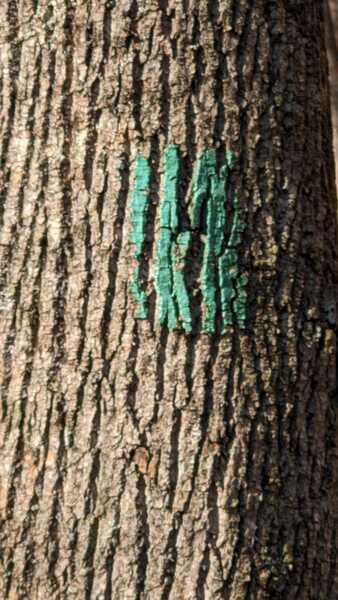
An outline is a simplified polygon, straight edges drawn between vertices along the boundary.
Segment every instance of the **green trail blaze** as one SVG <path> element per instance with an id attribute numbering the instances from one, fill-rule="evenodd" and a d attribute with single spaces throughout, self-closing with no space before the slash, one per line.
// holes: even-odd
<path id="1" fill-rule="evenodd" d="M 238 324 L 243 327 L 245 323 L 246 289 L 247 277 L 239 275 L 237 248 L 241 241 L 241 237 L 244 227 L 240 218 L 238 203 L 235 196 L 233 206 L 234 216 L 228 241 L 225 244 L 226 212 L 226 185 L 229 174 L 234 165 L 234 155 L 230 152 L 226 152 L 224 163 L 217 175 L 217 167 L 216 152 L 213 148 L 202 152 L 197 162 L 194 175 L 192 190 L 192 200 L 190 214 L 192 228 L 201 228 L 201 214 L 203 203 L 207 201 L 206 230 L 206 235 L 201 276 L 201 287 L 203 299 L 203 317 L 202 330 L 208 333 L 214 333 L 216 328 L 217 304 L 217 293 L 219 288 L 222 316 L 222 333 L 227 325 L 233 324 L 235 313 Z"/>
<path id="2" fill-rule="evenodd" d="M 164 195 L 160 210 L 160 236 L 157 248 L 157 253 L 155 277 L 155 282 L 157 294 L 156 305 L 157 320 L 161 326 L 167 322 L 169 329 L 172 330 L 177 326 L 177 318 L 176 305 L 174 300 L 173 281 L 172 254 L 172 248 L 173 236 L 177 233 L 178 225 L 177 202 L 177 189 L 180 167 L 180 162 L 177 147 L 171 145 L 165 150 L 164 164 L 165 170 Z"/>
<path id="3" fill-rule="evenodd" d="M 245 326 L 247 295 L 246 291 L 247 279 L 240 271 L 238 263 L 238 247 L 241 243 L 244 228 L 236 195 L 232 200 L 232 222 L 227 225 L 227 206 L 231 199 L 227 198 L 228 178 L 234 164 L 234 155 L 229 152 L 225 153 L 223 162 L 218 170 L 216 149 L 207 149 L 202 151 L 195 165 L 189 214 L 191 226 L 196 235 L 206 233 L 203 237 L 204 247 L 200 281 L 203 302 L 202 317 L 202 331 L 211 334 L 216 331 L 218 305 L 222 324 L 222 334 L 228 326 L 237 323 L 241 328 Z M 180 228 L 178 209 L 178 188 L 180 176 L 180 156 L 177 146 L 171 145 L 166 148 L 164 156 L 164 178 L 163 197 L 160 208 L 160 225 L 159 238 L 156 248 L 155 279 L 156 297 L 156 320 L 161 326 L 167 325 L 170 331 L 181 327 L 187 334 L 193 330 L 189 296 L 185 280 L 185 269 L 192 238 L 192 231 Z M 136 161 L 135 186 L 132 198 L 132 222 L 133 228 L 131 240 L 135 247 L 135 257 L 138 262 L 134 272 L 132 290 L 134 297 L 138 304 L 137 318 L 147 319 L 147 297 L 141 286 L 141 261 L 145 237 L 145 231 L 149 200 L 150 166 L 145 158 L 138 156 Z"/>
<path id="4" fill-rule="evenodd" d="M 146 319 L 148 316 L 147 295 L 142 288 L 141 277 L 141 263 L 145 238 L 146 221 L 147 217 L 149 201 L 149 194 L 150 176 L 151 172 L 149 163 L 143 156 L 139 155 L 136 158 L 134 188 L 132 196 L 131 209 L 131 217 L 132 229 L 130 241 L 135 246 L 134 256 L 137 260 L 137 264 L 134 271 L 131 286 L 132 294 L 138 306 L 136 318 L 142 319 Z"/>
<path id="5" fill-rule="evenodd" d="M 207 183 L 203 187 L 207 189 L 206 239 L 203 258 L 203 262 L 201 274 L 201 286 L 204 306 L 203 317 L 202 330 L 209 333 L 214 333 L 215 331 L 217 308 L 216 296 L 218 283 L 217 278 L 217 258 L 221 252 L 224 239 L 225 227 L 225 177 L 226 173 L 224 167 L 220 170 L 220 176 L 217 175 L 217 162 L 215 150 L 207 150 L 205 153 L 205 159 L 207 174 Z"/>
<path id="6" fill-rule="evenodd" d="M 171 145 L 166 149 L 164 161 L 165 177 L 164 183 L 163 198 L 160 211 L 160 237 L 157 248 L 156 270 L 155 274 L 157 297 L 156 311 L 158 321 L 161 326 L 167 322 L 170 331 L 174 329 L 180 324 L 186 332 L 191 332 L 192 328 L 188 293 L 185 284 L 184 273 L 185 259 L 189 248 L 191 236 L 190 232 L 179 232 L 178 205 L 177 191 L 180 172 L 180 159 L 178 149 L 175 145 Z"/>

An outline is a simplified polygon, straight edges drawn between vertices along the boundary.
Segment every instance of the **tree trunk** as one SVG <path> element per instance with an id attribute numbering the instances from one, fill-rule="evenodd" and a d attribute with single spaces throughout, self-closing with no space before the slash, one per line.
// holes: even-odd
<path id="1" fill-rule="evenodd" d="M 337 193 L 338 191 L 338 8 L 337 3 L 333 0 L 326 0 L 326 33 L 329 62 L 329 69 L 331 93 L 331 105 L 332 115 L 333 137 L 335 161 L 336 181 Z"/>
<path id="2" fill-rule="evenodd" d="M 198 0 L 108 0 L 102 2 L 63 0 L 3 0 L 0 6 L 1 40 L 1 411 L 1 599 L 172 600 L 337 600 L 338 578 L 337 551 L 338 484 L 336 355 L 337 249 L 334 174 L 322 3 L 315 0 Z"/>

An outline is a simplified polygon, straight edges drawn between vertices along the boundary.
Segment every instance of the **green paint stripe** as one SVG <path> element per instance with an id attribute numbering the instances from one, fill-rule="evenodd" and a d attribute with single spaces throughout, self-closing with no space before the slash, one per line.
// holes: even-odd
<path id="1" fill-rule="evenodd" d="M 145 238 L 146 222 L 148 212 L 149 200 L 149 191 L 151 171 L 150 166 L 147 159 L 139 154 L 136 158 L 134 187 L 131 205 L 131 217 L 132 229 L 130 241 L 135 247 L 134 256 L 138 263 L 134 270 L 131 291 L 138 308 L 135 318 L 146 319 L 148 315 L 147 296 L 142 288 L 141 277 L 141 263 Z"/>
<path id="2" fill-rule="evenodd" d="M 234 320 L 234 314 L 238 324 L 243 327 L 245 323 L 246 313 L 246 277 L 239 275 L 237 248 L 241 242 L 244 225 L 241 220 L 236 195 L 233 204 L 234 214 L 226 250 L 223 249 L 225 239 L 226 219 L 226 186 L 230 171 L 234 165 L 235 160 L 233 153 L 227 152 L 218 176 L 217 171 L 216 151 L 212 149 L 204 151 L 197 162 L 196 173 L 194 179 L 191 216 L 194 228 L 201 227 L 200 219 L 204 198 L 207 198 L 206 237 L 201 275 L 201 286 L 203 301 L 203 312 L 202 331 L 209 333 L 214 333 L 216 328 L 217 302 L 217 289 L 219 285 L 222 317 L 222 327 L 223 333 L 226 326 L 233 324 Z"/>
<path id="3" fill-rule="evenodd" d="M 215 332 L 218 303 L 217 298 L 219 293 L 223 333 L 227 326 L 236 322 L 241 328 L 245 326 L 247 295 L 246 289 L 247 278 L 240 274 L 238 262 L 238 247 L 241 243 L 244 228 L 236 195 L 233 200 L 233 215 L 229 236 L 226 243 L 227 197 L 227 181 L 235 159 L 232 153 L 226 152 L 223 163 L 218 172 L 216 149 L 207 149 L 202 151 L 196 163 L 193 176 L 191 206 L 189 212 L 191 227 L 197 236 L 205 228 L 205 233 L 200 285 L 203 303 L 202 318 L 202 331 L 211 334 Z M 166 148 L 164 156 L 164 177 L 163 196 L 160 208 L 160 226 L 159 239 L 156 246 L 155 275 L 156 301 L 156 320 L 162 326 L 167 325 L 170 331 L 180 327 L 187 333 L 192 332 L 192 321 L 189 296 L 184 274 L 187 257 L 192 238 L 191 231 L 181 231 L 179 225 L 178 202 L 178 189 L 180 173 L 180 156 L 177 146 L 171 145 Z M 131 242 L 135 246 L 134 256 L 137 261 L 131 285 L 132 294 L 138 305 L 137 318 L 146 319 L 148 315 L 147 296 L 142 287 L 142 261 L 149 201 L 149 190 L 151 170 L 147 160 L 139 155 L 136 160 L 134 189 L 132 196 L 131 217 L 132 225 Z M 206 211 L 206 224 L 202 223 L 202 212 L 204 204 Z"/>
<path id="4" fill-rule="evenodd" d="M 224 240 L 225 230 L 225 220 L 226 216 L 225 211 L 225 179 L 227 172 L 227 166 L 223 165 L 218 176 L 217 173 L 217 162 L 216 151 L 212 149 L 205 152 L 205 162 L 207 166 L 207 173 L 208 181 L 206 229 L 206 238 L 201 275 L 201 285 L 203 300 L 203 314 L 202 331 L 209 333 L 214 333 L 216 325 L 217 303 L 218 271 L 217 258 L 221 253 Z"/>
<path id="5" fill-rule="evenodd" d="M 174 298 L 173 279 L 172 250 L 173 235 L 176 234 L 178 228 L 177 195 L 177 190 L 180 167 L 180 160 L 177 146 L 171 145 L 165 150 L 164 163 L 165 175 L 164 182 L 163 199 L 160 210 L 160 236 L 157 247 L 156 265 L 155 274 L 155 285 L 157 293 L 156 309 L 157 319 L 160 325 L 168 324 L 169 330 L 173 330 L 177 325 L 177 312 Z"/>

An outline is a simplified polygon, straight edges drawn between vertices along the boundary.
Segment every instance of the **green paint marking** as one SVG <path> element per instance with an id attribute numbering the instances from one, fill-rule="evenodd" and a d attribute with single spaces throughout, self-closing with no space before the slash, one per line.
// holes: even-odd
<path id="1" fill-rule="evenodd" d="M 204 152 L 204 162 L 206 165 L 207 183 L 203 187 L 207 189 L 206 239 L 203 258 L 203 262 L 201 274 L 201 286 L 203 298 L 204 310 L 202 330 L 208 333 L 214 333 L 216 325 L 217 301 L 218 275 L 218 268 L 217 259 L 221 254 L 224 241 L 226 217 L 225 208 L 225 186 L 227 174 L 227 164 L 223 165 L 220 170 L 219 175 L 217 173 L 217 164 L 216 151 L 212 149 Z"/>
<path id="2" fill-rule="evenodd" d="M 147 159 L 140 155 L 139 154 L 136 158 L 134 189 L 132 194 L 131 211 L 131 215 L 132 231 L 130 241 L 135 246 L 134 256 L 137 260 L 137 264 L 134 271 L 131 286 L 131 291 L 135 301 L 138 305 L 138 309 L 136 314 L 136 318 L 145 320 L 148 316 L 147 296 L 142 288 L 141 277 L 141 263 L 145 238 L 146 221 L 147 217 L 149 202 L 149 190 L 151 169 Z"/>
<path id="3" fill-rule="evenodd" d="M 215 189 L 217 185 L 216 160 L 216 152 L 213 150 L 206 151 L 204 160 L 206 165 L 207 179 L 207 184 L 203 184 L 207 189 L 207 204 L 206 227 L 206 237 L 201 275 L 201 285 L 203 300 L 203 314 L 202 331 L 212 333 L 215 331 L 215 323 L 217 306 L 216 303 L 216 288 L 217 282 L 215 249 L 218 244 L 216 237 L 219 232 L 217 225 L 217 200 L 215 196 Z"/>
<path id="4" fill-rule="evenodd" d="M 164 160 L 165 177 L 164 181 L 163 200 L 160 211 L 160 237 L 157 247 L 157 256 L 155 277 L 157 296 L 157 303 L 156 307 L 157 319 L 160 325 L 167 324 L 170 331 L 181 325 L 188 334 L 192 329 L 189 299 L 184 276 L 184 270 L 186 255 L 189 249 L 191 237 L 190 232 L 179 232 L 178 205 L 177 191 L 180 172 L 180 158 L 178 149 L 174 144 L 166 149 Z"/>
<path id="5" fill-rule="evenodd" d="M 203 299 L 203 315 L 202 330 L 207 333 L 214 333 L 216 327 L 217 305 L 217 290 L 219 286 L 222 315 L 223 333 L 226 326 L 234 323 L 234 312 L 238 323 L 242 328 L 245 324 L 246 286 L 246 277 L 239 275 L 237 251 L 237 247 L 240 243 L 244 226 L 241 221 L 236 196 L 233 201 L 234 215 L 228 242 L 224 250 L 226 222 L 226 185 L 231 170 L 234 166 L 235 160 L 234 155 L 227 151 L 218 176 L 217 171 L 216 150 L 210 149 L 202 152 L 197 162 L 192 187 L 192 201 L 190 215 L 193 229 L 201 227 L 201 215 L 203 204 L 206 200 L 207 204 L 206 227 L 206 237 L 201 275 L 201 287 Z"/>
<path id="6" fill-rule="evenodd" d="M 186 333 L 190 333 L 192 330 L 192 324 L 189 299 L 184 277 L 184 270 L 186 257 L 191 241 L 191 233 L 187 231 L 178 235 L 177 238 L 176 243 L 173 248 L 173 267 L 174 293 L 178 306 L 180 320 L 183 328 Z"/>
<path id="7" fill-rule="evenodd" d="M 165 170 L 164 199 L 161 210 L 161 227 L 168 227 L 174 234 L 178 228 L 178 221 L 177 202 L 178 204 L 177 193 L 178 182 L 180 171 L 180 159 L 177 146 L 171 145 L 166 149 L 164 162 Z"/>
<path id="8" fill-rule="evenodd" d="M 156 308 L 157 318 L 160 325 L 168 324 L 169 330 L 175 329 L 177 322 L 177 313 L 174 298 L 172 260 L 171 251 L 173 236 L 177 232 L 178 226 L 177 199 L 177 189 L 180 167 L 180 162 L 177 146 L 170 145 L 165 151 L 164 164 L 165 169 L 164 194 L 163 200 L 160 211 L 160 238 L 157 247 L 157 256 L 155 276 L 155 282 L 157 294 Z"/>
<path id="9" fill-rule="evenodd" d="M 200 285 L 203 299 L 202 331 L 215 334 L 218 303 L 219 297 L 223 334 L 227 326 L 237 323 L 241 328 L 245 327 L 247 294 L 246 290 L 247 278 L 240 271 L 238 263 L 238 247 L 241 243 L 244 226 L 241 217 L 237 197 L 233 198 L 233 215 L 228 240 L 226 236 L 227 214 L 227 182 L 235 161 L 234 155 L 230 152 L 225 153 L 223 164 L 217 170 L 217 157 L 215 149 L 205 149 L 199 156 L 195 166 L 192 185 L 192 195 L 189 213 L 192 231 L 197 235 L 205 228 L 204 246 Z M 187 333 L 191 332 L 193 327 L 189 296 L 184 275 L 188 252 L 191 244 L 192 232 L 182 230 L 179 225 L 178 202 L 178 189 L 180 173 L 180 156 L 177 146 L 171 145 L 166 148 L 164 158 L 164 178 L 163 197 L 160 208 L 160 227 L 159 238 L 156 248 L 155 278 L 156 298 L 156 319 L 160 326 L 167 325 L 170 331 L 180 327 Z M 134 257 L 137 261 L 131 286 L 133 296 L 138 305 L 137 318 L 146 319 L 148 315 L 147 296 L 142 287 L 142 271 L 141 267 L 149 202 L 150 166 L 147 160 L 139 155 L 136 160 L 134 191 L 132 197 L 132 230 L 131 241 L 135 247 Z M 205 206 L 207 222 L 202 223 L 202 212 Z"/>

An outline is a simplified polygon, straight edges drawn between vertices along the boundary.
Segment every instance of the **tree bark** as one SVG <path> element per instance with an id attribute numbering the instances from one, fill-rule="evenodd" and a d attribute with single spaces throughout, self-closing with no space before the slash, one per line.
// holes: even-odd
<path id="1" fill-rule="evenodd" d="M 338 192 L 338 128 L 338 10 L 337 3 L 332 0 L 327 0 L 326 5 L 326 34 L 328 51 L 331 94 L 332 125 L 333 127 L 333 137 L 335 161 L 336 181 L 336 187 Z"/>
<path id="2" fill-rule="evenodd" d="M 172 600 L 337 600 L 338 583 L 337 546 L 338 486 L 336 354 L 337 248 L 334 166 L 322 3 L 315 0 L 209 0 L 108 0 L 104 2 L 61 0 L 3 0 L 0 6 L 1 42 L 1 374 L 1 599 Z"/>

